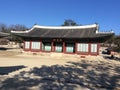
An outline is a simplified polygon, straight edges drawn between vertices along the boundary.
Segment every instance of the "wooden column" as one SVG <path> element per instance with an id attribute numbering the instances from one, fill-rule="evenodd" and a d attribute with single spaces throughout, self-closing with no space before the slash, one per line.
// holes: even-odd
<path id="1" fill-rule="evenodd" d="M 40 52 L 42 52 L 42 40 L 40 40 Z"/>
<path id="2" fill-rule="evenodd" d="M 25 52 L 25 41 L 23 41 L 23 49 Z"/>
<path id="3" fill-rule="evenodd" d="M 54 42 L 52 40 L 51 46 L 52 50 L 50 51 L 54 52 L 55 51 L 54 48 Z"/>
<path id="4" fill-rule="evenodd" d="M 100 45 L 100 43 L 98 43 L 97 46 L 97 55 L 99 55 Z"/>
<path id="5" fill-rule="evenodd" d="M 75 54 L 77 54 L 78 45 L 77 44 L 79 43 L 75 42 Z"/>
<path id="6" fill-rule="evenodd" d="M 91 55 L 91 43 L 88 43 L 88 55 Z"/>
<path id="7" fill-rule="evenodd" d="M 32 41 L 30 41 L 30 51 L 32 51 L 31 47 L 32 45 Z"/>
<path id="8" fill-rule="evenodd" d="M 63 41 L 63 53 L 66 53 L 65 41 L 64 43 Z"/>

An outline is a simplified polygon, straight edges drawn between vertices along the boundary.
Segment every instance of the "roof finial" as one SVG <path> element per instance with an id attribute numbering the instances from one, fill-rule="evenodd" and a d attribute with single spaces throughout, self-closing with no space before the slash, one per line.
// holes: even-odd
<path id="1" fill-rule="evenodd" d="M 96 21 L 95 25 L 96 23 L 96 31 L 99 31 L 99 25 Z"/>

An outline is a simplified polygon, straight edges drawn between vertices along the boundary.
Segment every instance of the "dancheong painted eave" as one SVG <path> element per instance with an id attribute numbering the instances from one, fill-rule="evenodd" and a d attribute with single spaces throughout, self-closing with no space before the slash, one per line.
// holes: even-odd
<path id="1" fill-rule="evenodd" d="M 26 31 L 11 31 L 11 33 L 13 33 L 15 35 L 23 37 L 31 37 L 46 38 L 96 38 L 110 36 L 114 34 L 113 32 L 99 32 L 99 28 L 98 24 L 92 24 L 92 25 L 76 26 L 42 26 L 36 25 L 34 26 L 30 29 Z"/>

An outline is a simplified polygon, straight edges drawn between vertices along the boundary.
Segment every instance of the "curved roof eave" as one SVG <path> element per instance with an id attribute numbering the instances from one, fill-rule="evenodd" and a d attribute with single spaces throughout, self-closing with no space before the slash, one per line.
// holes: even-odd
<path id="1" fill-rule="evenodd" d="M 96 24 L 92 24 L 90 25 L 77 26 L 43 26 L 35 25 L 30 29 L 26 31 L 11 31 L 11 33 L 28 33 L 35 29 L 36 28 L 43 29 L 47 29 L 47 30 L 51 29 L 55 30 L 54 29 L 62 30 L 60 29 L 67 29 L 65 30 L 74 29 L 82 29 L 93 28 L 97 28 L 99 26 Z"/>

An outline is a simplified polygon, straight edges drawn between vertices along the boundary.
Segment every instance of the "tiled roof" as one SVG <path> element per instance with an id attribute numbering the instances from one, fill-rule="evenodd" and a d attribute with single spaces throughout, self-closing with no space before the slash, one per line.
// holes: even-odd
<path id="1" fill-rule="evenodd" d="M 0 37 L 5 37 L 10 35 L 11 34 L 7 33 L 0 32 Z"/>
<path id="2" fill-rule="evenodd" d="M 63 28 L 49 28 L 43 27 L 45 28 L 39 27 L 39 28 L 37 27 L 33 27 L 31 30 L 24 32 L 19 33 L 21 32 L 11 32 L 14 33 L 16 35 L 23 37 L 32 37 L 47 38 L 96 38 L 108 36 L 115 34 L 110 32 L 108 33 L 100 33 L 95 31 L 98 31 L 98 29 L 97 25 L 95 25 L 91 27 L 90 26 L 88 27 L 81 27 L 83 28 L 79 27 L 75 28 L 75 26 L 72 26 L 71 29 L 68 25 L 69 28 L 65 27 L 65 29 L 63 25 Z"/>

